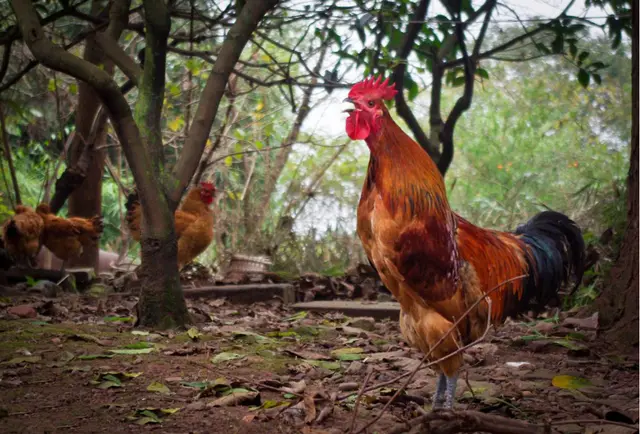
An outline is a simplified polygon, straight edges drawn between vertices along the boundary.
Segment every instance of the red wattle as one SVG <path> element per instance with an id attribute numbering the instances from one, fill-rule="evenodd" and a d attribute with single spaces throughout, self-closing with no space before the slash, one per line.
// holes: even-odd
<path id="1" fill-rule="evenodd" d="M 346 131 L 349 137 L 353 140 L 364 140 L 369 136 L 370 132 L 370 127 L 360 114 L 360 112 L 356 111 L 350 114 L 346 121 Z"/>

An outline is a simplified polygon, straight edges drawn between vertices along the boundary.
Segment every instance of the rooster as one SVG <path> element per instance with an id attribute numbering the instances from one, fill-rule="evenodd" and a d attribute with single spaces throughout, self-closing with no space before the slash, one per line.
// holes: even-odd
<path id="1" fill-rule="evenodd" d="M 400 320 L 401 332 L 408 342 L 435 360 L 451 355 L 434 366 L 439 373 L 432 408 L 453 408 L 458 372 L 464 359 L 458 349 L 482 336 L 488 324 L 498 324 L 506 318 L 528 310 L 532 304 L 543 307 L 573 275 L 578 285 L 583 275 L 584 243 L 580 230 L 574 222 L 559 212 L 543 211 L 513 233 L 500 232 L 477 227 L 452 211 L 447 199 L 444 181 L 435 164 L 425 151 L 394 122 L 383 102 L 392 99 L 397 91 L 385 80 L 371 78 L 354 85 L 345 101 L 354 105 L 347 110 L 346 131 L 351 140 L 365 140 L 370 152 L 370 160 L 357 211 L 357 231 L 367 255 L 379 273 L 382 281 L 400 303 L 402 313 Z M 488 294 L 492 302 L 473 304 Z M 458 319 L 457 330 L 445 336 Z M 463 318 L 463 314 L 471 308 L 469 314 Z"/>
<path id="2" fill-rule="evenodd" d="M 17 205 L 15 209 L 15 214 L 4 223 L 3 228 L 3 240 L 6 251 L 16 262 L 25 263 L 31 268 L 35 263 L 35 257 L 40 249 L 41 245 L 41 238 L 44 227 L 44 222 L 40 215 L 31 208 L 23 205 Z"/>
<path id="3" fill-rule="evenodd" d="M 51 212 L 49 205 L 45 203 L 41 203 L 35 210 L 40 215 L 44 222 L 43 239 L 43 244 L 57 257 L 62 260 L 62 270 L 68 261 L 81 255 L 83 251 L 84 247 L 98 243 L 104 228 L 101 216 L 95 216 L 89 219 L 78 217 L 63 218 L 57 216 Z"/>
<path id="4" fill-rule="evenodd" d="M 215 196 L 216 187 L 211 182 L 203 182 L 198 186 L 190 190 L 180 207 L 175 213 L 175 226 L 178 248 L 178 268 L 181 269 L 202 253 L 209 246 L 213 239 L 213 227 L 214 223 L 213 212 L 210 208 Z M 132 238 L 139 242 L 141 238 L 141 224 L 142 214 L 137 192 L 135 191 L 128 196 L 126 204 L 127 213 L 126 220 Z"/>

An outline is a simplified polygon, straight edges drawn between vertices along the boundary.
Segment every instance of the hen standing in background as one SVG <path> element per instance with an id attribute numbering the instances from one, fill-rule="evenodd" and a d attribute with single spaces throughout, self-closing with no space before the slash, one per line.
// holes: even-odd
<path id="1" fill-rule="evenodd" d="M 63 218 L 55 215 L 50 210 L 49 205 L 42 203 L 36 208 L 36 212 L 41 216 L 44 222 L 43 243 L 53 254 L 63 261 L 62 269 L 65 268 L 66 262 L 81 255 L 84 247 L 98 242 L 103 231 L 103 222 L 101 216 L 95 216 L 90 219 L 78 217 Z"/>
<path id="2" fill-rule="evenodd" d="M 484 333 L 489 315 L 487 304 L 481 302 L 438 347 L 433 348 L 470 306 L 501 283 L 522 275 L 529 275 L 506 284 L 490 294 L 492 323 L 502 322 L 505 318 L 527 310 L 534 301 L 538 307 L 543 307 L 574 274 L 578 285 L 583 273 L 584 243 L 580 230 L 575 223 L 563 214 L 548 211 L 538 214 L 513 234 L 483 229 L 473 225 L 452 211 L 448 202 L 443 178 L 428 154 L 393 121 L 383 101 L 393 99 L 397 91 L 385 81 L 371 78 L 353 86 L 346 101 L 353 104 L 346 122 L 346 132 L 352 140 L 365 140 L 370 150 L 370 161 L 357 212 L 357 231 L 367 255 L 379 273 L 382 280 L 401 305 L 401 331 L 408 342 L 425 353 L 431 352 L 429 359 L 438 360 L 477 339 Z M 433 401 L 433 408 L 451 408 L 454 402 L 458 372 L 462 362 L 462 354 L 458 353 L 433 366 L 440 372 Z"/>
<path id="3" fill-rule="evenodd" d="M 35 263 L 35 257 L 40 249 L 41 245 L 41 238 L 44 227 L 44 223 L 42 217 L 31 208 L 23 205 L 17 205 L 15 211 L 15 215 L 5 222 L 3 226 L 3 239 L 6 251 L 13 257 L 16 262 L 33 267 Z"/>
<path id="4" fill-rule="evenodd" d="M 175 213 L 175 226 L 178 248 L 178 268 L 181 269 L 207 249 L 213 239 L 214 216 L 210 206 L 214 199 L 216 188 L 211 182 L 202 182 L 200 186 L 192 188 L 188 193 L 181 206 Z M 126 220 L 132 238 L 139 242 L 141 237 L 141 224 L 142 214 L 137 192 L 133 192 L 128 196 L 126 206 L 127 211 Z"/>

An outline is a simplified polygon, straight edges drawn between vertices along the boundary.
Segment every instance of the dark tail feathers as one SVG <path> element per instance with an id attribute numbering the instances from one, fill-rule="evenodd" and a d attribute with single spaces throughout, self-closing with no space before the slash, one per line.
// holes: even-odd
<path id="1" fill-rule="evenodd" d="M 535 298 L 536 304 L 541 308 L 554 297 L 562 286 L 569 283 L 573 275 L 575 279 L 575 285 L 572 292 L 580 285 L 584 270 L 585 246 L 581 231 L 577 224 L 562 213 L 551 211 L 544 211 L 535 216 L 525 224 L 517 228 L 515 232 L 531 249 L 530 254 L 527 258 L 531 275 L 526 284 L 525 293 L 525 298 L 530 299 Z"/>

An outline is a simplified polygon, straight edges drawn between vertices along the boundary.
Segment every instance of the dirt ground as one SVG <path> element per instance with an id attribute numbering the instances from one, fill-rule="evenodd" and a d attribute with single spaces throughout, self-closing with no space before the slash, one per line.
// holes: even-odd
<path id="1" fill-rule="evenodd" d="M 135 297 L 114 294 L 100 297 L 70 295 L 49 299 L 35 294 L 0 297 L 0 433 L 108 433 L 157 431 L 165 433 L 348 433 L 359 388 L 370 373 L 368 386 L 383 382 L 413 370 L 422 356 L 403 342 L 396 322 L 291 312 L 277 303 L 234 306 L 223 300 L 197 300 L 189 303 L 198 324 L 186 333 L 157 333 L 133 328 Z M 638 349 L 630 349 L 631 356 L 617 354 L 597 339 L 597 318 L 578 319 L 563 313 L 536 322 L 509 322 L 465 354 L 466 367 L 458 383 L 457 410 L 471 409 L 532 422 L 605 419 L 635 424 L 638 418 Z M 433 370 L 420 370 L 406 391 L 367 433 L 386 433 L 403 422 L 428 412 L 435 381 Z M 399 382 L 362 395 L 355 427 L 361 427 L 374 418 L 399 386 Z M 557 433 L 632 433 L 627 427 L 572 423 L 554 427 Z"/>

